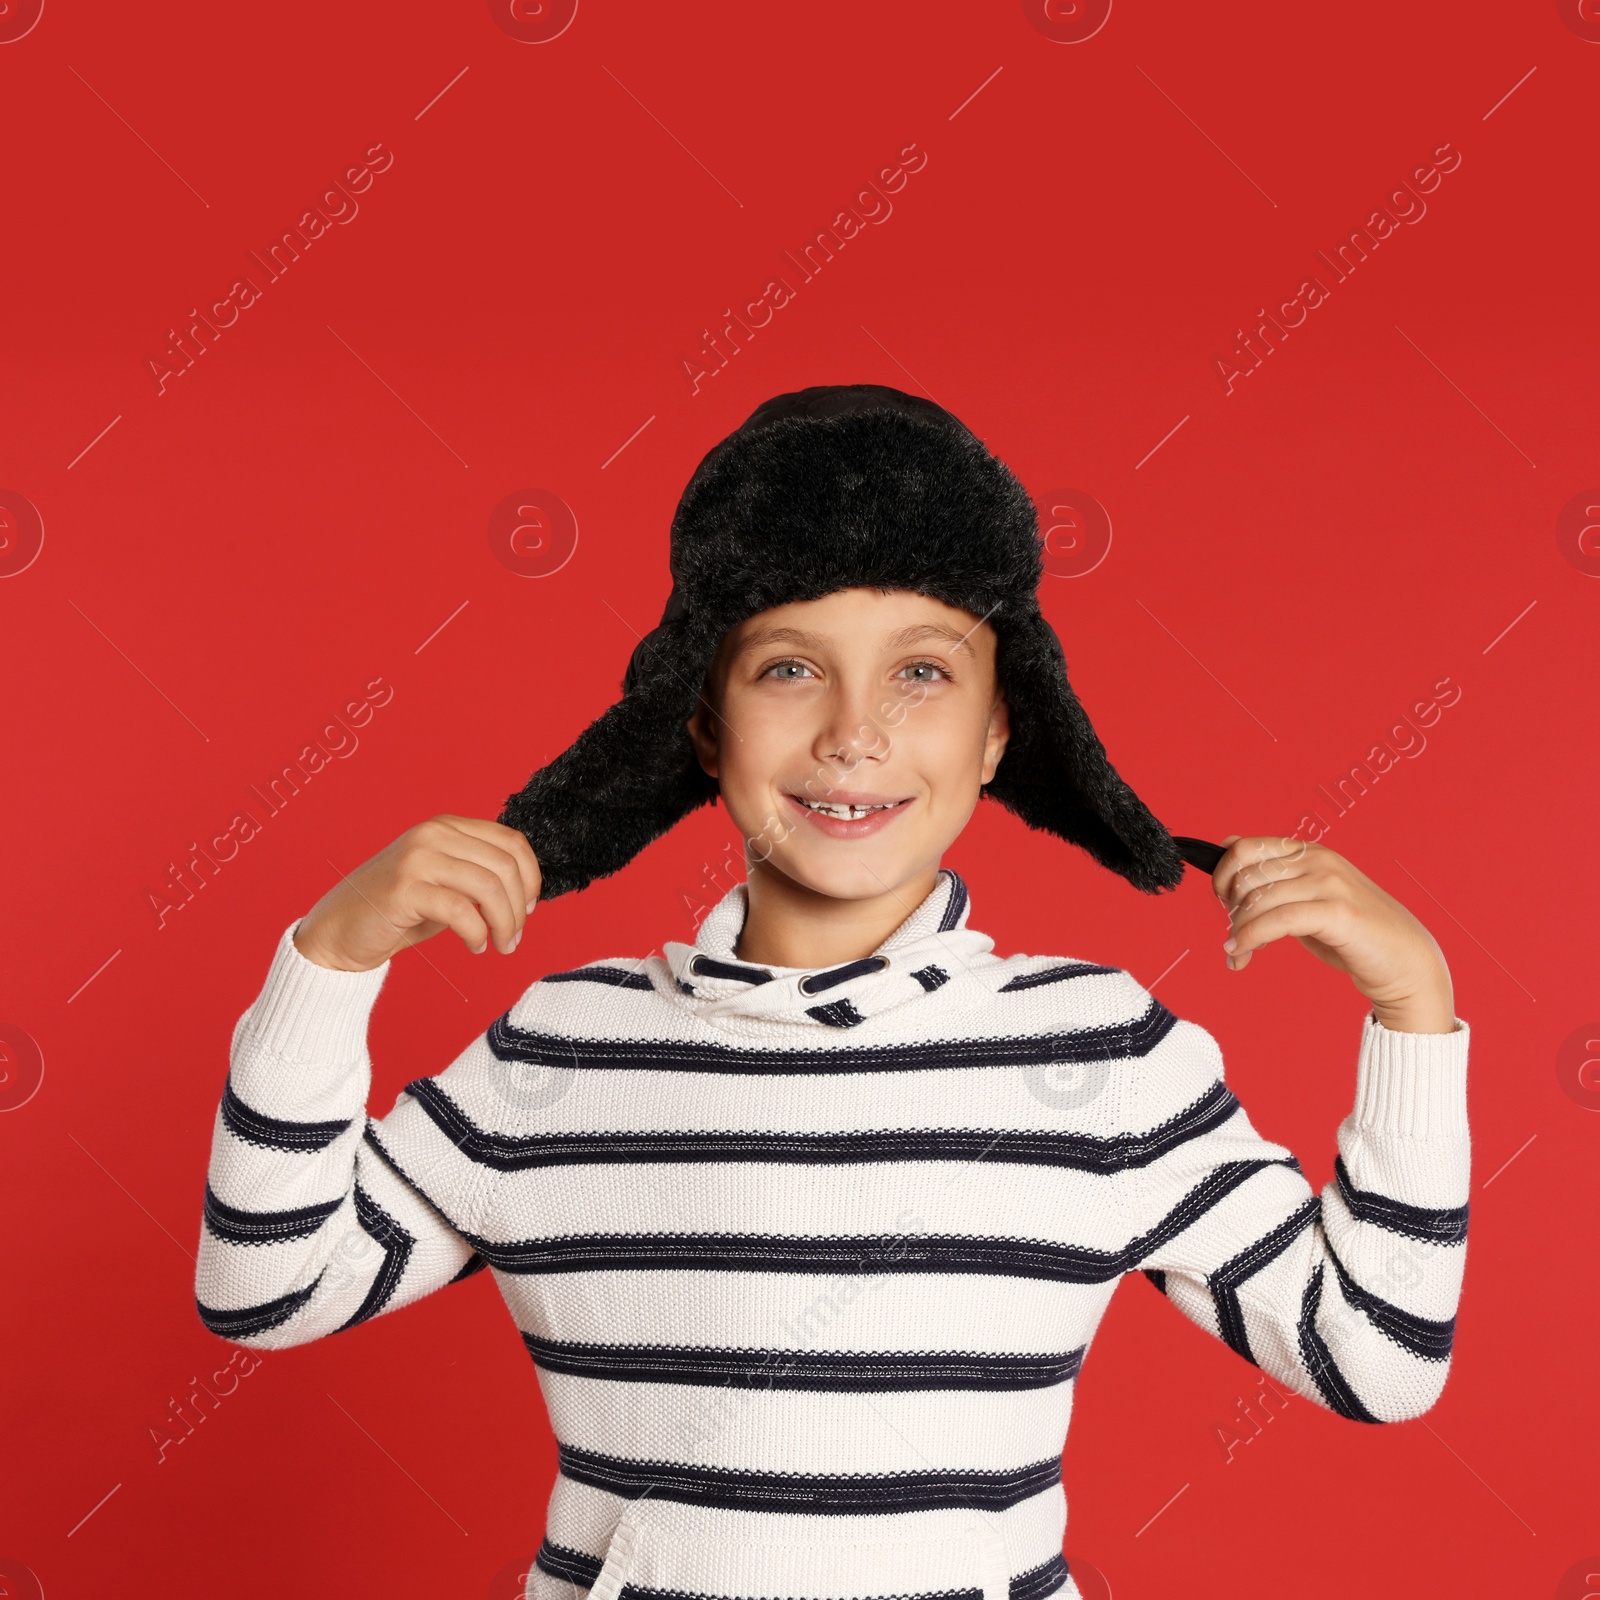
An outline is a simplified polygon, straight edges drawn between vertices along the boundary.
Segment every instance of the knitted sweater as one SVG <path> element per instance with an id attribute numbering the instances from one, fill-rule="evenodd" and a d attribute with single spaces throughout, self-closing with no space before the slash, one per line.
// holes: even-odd
<path id="1" fill-rule="evenodd" d="M 748 902 L 739 883 L 706 915 L 694 941 L 642 959 L 608 958 L 541 978 L 440 1074 L 411 1081 L 382 1120 L 368 1116 L 367 1020 L 388 968 L 340 973 L 306 960 L 283 931 L 261 994 L 239 1020 L 212 1143 L 196 1282 L 201 1320 L 234 1344 L 279 1350 L 345 1330 L 489 1267 L 538 1373 L 561 1463 L 528 1596 L 664 1597 L 927 1597 L 1014 1600 L 1077 1594 L 1061 1552 L 1067 1514 L 1060 1464 L 1080 1365 L 1119 1280 L 1141 1271 L 1190 1320 L 1310 1402 L 1360 1422 L 1400 1421 L 1428 1410 L 1446 1382 L 1465 1253 L 1469 1154 L 1465 1093 L 1468 1034 L 1399 1033 L 1362 1019 L 1353 1108 L 1337 1129 L 1336 1178 L 1315 1195 L 1290 1151 L 1260 1135 L 1227 1085 L 1213 1036 L 1170 1012 L 1124 971 L 1082 959 L 993 954 L 993 939 L 970 927 L 967 885 L 946 867 L 929 895 L 872 956 L 827 969 L 757 968 L 734 957 Z"/>

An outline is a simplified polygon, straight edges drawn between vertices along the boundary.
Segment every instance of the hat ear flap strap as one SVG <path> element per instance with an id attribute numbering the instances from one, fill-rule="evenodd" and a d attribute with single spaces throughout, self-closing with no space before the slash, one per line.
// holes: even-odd
<path id="1" fill-rule="evenodd" d="M 1185 862 L 1208 874 L 1214 873 L 1225 851 L 1225 847 L 1193 837 L 1173 835 L 1173 841 Z"/>

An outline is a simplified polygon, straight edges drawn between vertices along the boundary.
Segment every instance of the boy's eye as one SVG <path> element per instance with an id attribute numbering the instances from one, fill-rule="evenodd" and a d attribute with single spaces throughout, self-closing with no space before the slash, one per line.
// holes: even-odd
<path id="1" fill-rule="evenodd" d="M 809 671 L 803 662 L 793 659 L 787 659 L 774 663 L 763 672 L 763 677 L 779 673 L 779 669 L 790 667 L 800 668 Z M 789 677 L 789 674 L 779 674 L 783 677 Z"/>
<path id="2" fill-rule="evenodd" d="M 793 658 L 787 658 L 767 666 L 761 675 L 764 677 L 775 676 L 793 681 L 797 675 L 785 672 L 780 669 L 795 668 L 809 675 L 810 669 L 805 663 Z M 919 661 L 908 664 L 902 671 L 915 672 L 922 668 L 949 678 L 947 670 L 939 664 L 929 661 Z M 934 680 L 926 676 L 911 681 L 930 682 Z"/>

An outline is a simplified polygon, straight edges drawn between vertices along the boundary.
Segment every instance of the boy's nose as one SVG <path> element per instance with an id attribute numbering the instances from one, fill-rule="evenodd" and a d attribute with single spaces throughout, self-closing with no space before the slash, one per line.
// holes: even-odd
<path id="1" fill-rule="evenodd" d="M 880 757 L 888 751 L 887 733 L 873 715 L 872 691 L 864 686 L 843 684 L 830 691 L 826 712 L 815 743 L 815 752 L 820 759 L 840 759 L 852 762 L 868 757 Z"/>

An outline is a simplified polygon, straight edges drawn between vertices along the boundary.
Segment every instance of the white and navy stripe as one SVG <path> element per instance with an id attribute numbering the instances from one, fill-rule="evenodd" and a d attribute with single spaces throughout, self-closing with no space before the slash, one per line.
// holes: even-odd
<path id="1" fill-rule="evenodd" d="M 1451 1357 L 1466 1238 L 1465 1024 L 1454 1035 L 1397 1035 L 1363 1022 L 1355 1110 L 1339 1129 L 1334 1181 L 1314 1195 L 1292 1153 L 1260 1136 L 1224 1079 L 1216 1043 L 1113 967 L 1056 957 L 995 957 L 958 875 L 945 869 L 932 893 L 876 953 L 823 970 L 770 969 L 737 959 L 744 885 L 714 908 L 695 941 L 641 961 L 599 960 L 545 977 L 440 1074 L 411 1082 L 382 1120 L 367 1115 L 366 1019 L 386 973 L 337 973 L 306 961 L 285 930 L 261 996 L 239 1024 L 213 1134 L 195 1291 L 204 1325 L 229 1341 L 278 1349 L 346 1330 L 491 1267 L 541 1383 L 560 1448 L 560 1474 L 530 1595 L 592 1585 L 638 1518 L 655 1553 L 625 1579 L 624 1595 L 758 1600 L 740 1584 L 783 1581 L 797 1597 L 846 1549 L 968 1547 L 973 1525 L 1000 1541 L 1009 1600 L 1039 1600 L 1068 1587 L 1060 1465 L 1075 1384 L 1108 1300 L 1122 1276 L 1141 1272 L 1191 1320 L 1287 1386 L 1346 1418 L 1374 1423 L 1419 1415 L 1439 1396 Z M 917 1595 L 994 1595 L 976 1566 L 915 1587 Z M 863 1569 L 862 1595 L 897 1592 Z"/>

